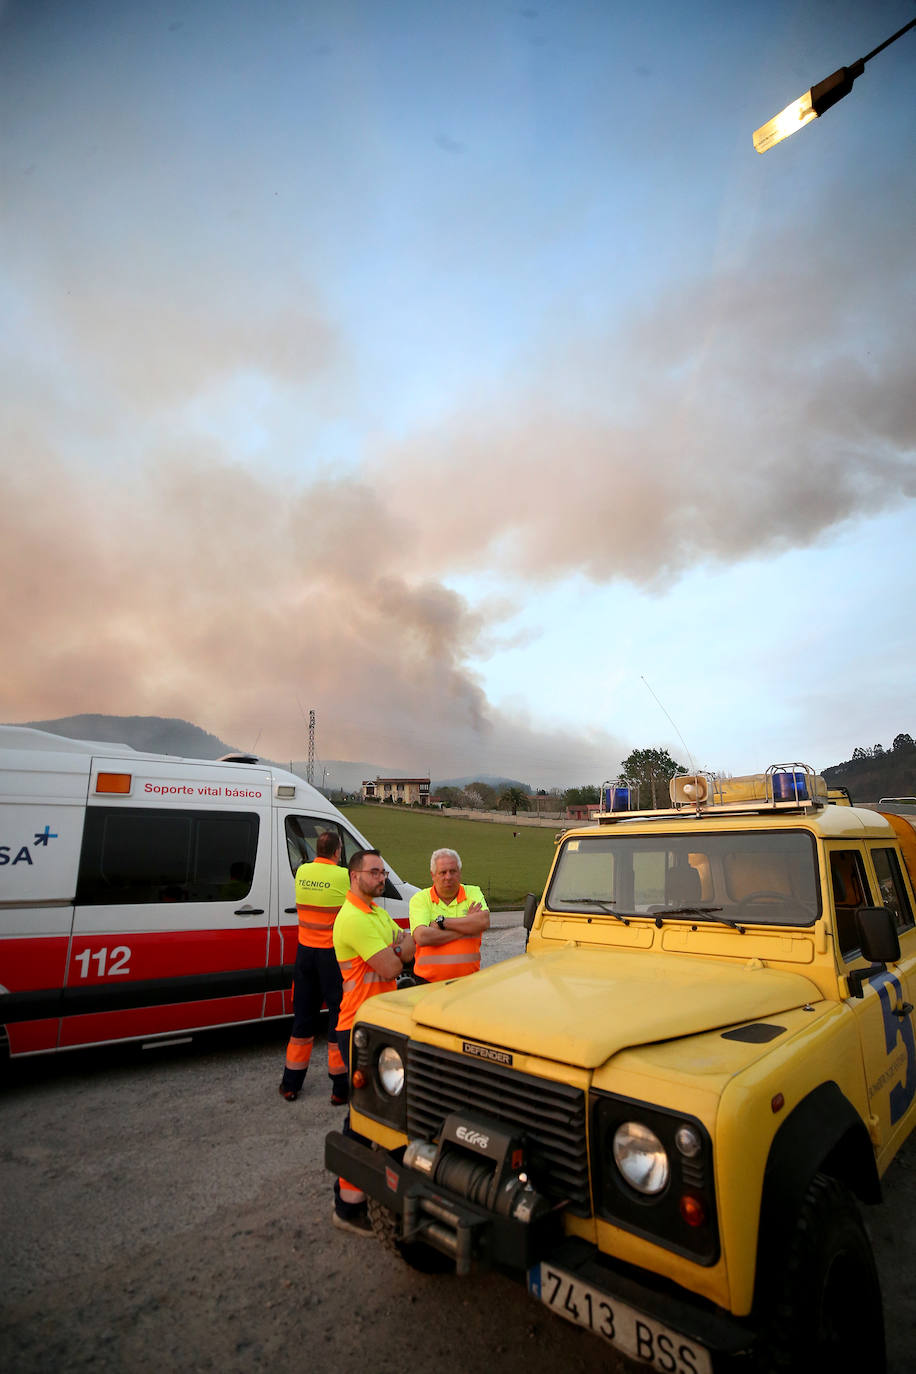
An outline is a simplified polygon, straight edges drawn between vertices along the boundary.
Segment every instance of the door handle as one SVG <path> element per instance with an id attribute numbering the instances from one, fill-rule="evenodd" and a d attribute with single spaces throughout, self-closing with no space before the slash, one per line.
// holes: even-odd
<path id="1" fill-rule="evenodd" d="M 290 908 L 284 908 L 284 914 L 288 914 L 295 915 L 297 914 L 297 907 Z"/>
<path id="2" fill-rule="evenodd" d="M 250 907 L 246 907 L 235 910 L 234 914 L 238 916 L 252 916 L 264 914 L 264 909 Z"/>

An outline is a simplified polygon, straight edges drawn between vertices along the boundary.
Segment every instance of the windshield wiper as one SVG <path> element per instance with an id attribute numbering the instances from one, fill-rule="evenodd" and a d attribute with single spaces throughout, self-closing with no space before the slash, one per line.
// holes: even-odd
<path id="1" fill-rule="evenodd" d="M 629 920 L 625 917 L 613 909 L 613 902 L 582 896 L 584 897 L 568 897 L 563 900 L 567 903 L 580 903 L 595 906 L 614 917 L 625 925 L 629 926 Z"/>
<path id="2" fill-rule="evenodd" d="M 698 916 L 713 923 L 719 923 L 727 925 L 742 934 L 746 933 L 743 927 L 733 920 L 720 915 L 715 916 L 711 913 L 721 913 L 722 907 L 705 907 L 683 906 L 656 913 L 656 925 L 660 926 L 664 917 L 683 915 Z"/>

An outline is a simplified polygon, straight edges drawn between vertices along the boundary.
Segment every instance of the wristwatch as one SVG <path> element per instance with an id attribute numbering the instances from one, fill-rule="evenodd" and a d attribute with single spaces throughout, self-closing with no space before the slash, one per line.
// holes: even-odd
<path id="1" fill-rule="evenodd" d="M 403 958 L 401 953 L 402 947 L 400 942 L 393 944 L 393 951 L 398 957 L 399 959 Z"/>
<path id="2" fill-rule="evenodd" d="M 445 929 L 445 916 L 442 914 L 438 914 L 435 920 L 435 923 L 441 931 Z"/>

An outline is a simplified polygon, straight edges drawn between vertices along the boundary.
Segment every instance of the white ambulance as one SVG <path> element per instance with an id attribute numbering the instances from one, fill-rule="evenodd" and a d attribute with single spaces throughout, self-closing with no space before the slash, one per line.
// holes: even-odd
<path id="1" fill-rule="evenodd" d="M 293 875 L 300 864 L 314 857 L 319 833 L 336 830 L 342 841 L 342 862 L 368 842 L 324 796 L 295 775 L 242 754 L 206 762 L 139 752 L 127 746 L 69 739 L 24 727 L 0 726 L 0 1032 L 10 1055 L 21 1056 L 133 1039 L 155 1042 L 200 1030 L 291 1015 L 292 976 L 298 937 Z M 391 872 L 380 904 L 403 926 L 407 925 L 409 898 L 418 890 Z"/>

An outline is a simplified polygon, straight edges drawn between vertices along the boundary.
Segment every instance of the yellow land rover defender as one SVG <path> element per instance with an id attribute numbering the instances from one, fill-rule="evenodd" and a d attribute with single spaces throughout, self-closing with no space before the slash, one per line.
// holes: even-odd
<path id="1" fill-rule="evenodd" d="M 804 765 L 790 763 L 741 780 L 698 774 L 673 779 L 670 810 L 633 812 L 627 786 L 607 785 L 596 824 L 561 835 L 543 898 L 529 898 L 527 953 L 466 978 L 372 998 L 352 1029 L 350 1130 L 327 1136 L 326 1164 L 368 1194 L 371 1220 L 381 1240 L 411 1264 L 446 1263 L 460 1275 L 485 1265 L 516 1272 L 537 1300 L 658 1372 L 704 1374 L 718 1369 L 879 1371 L 885 1364 L 880 1284 L 857 1204 L 880 1201 L 882 1175 L 916 1121 L 916 925 L 916 817 L 828 803 L 825 782 Z"/>

